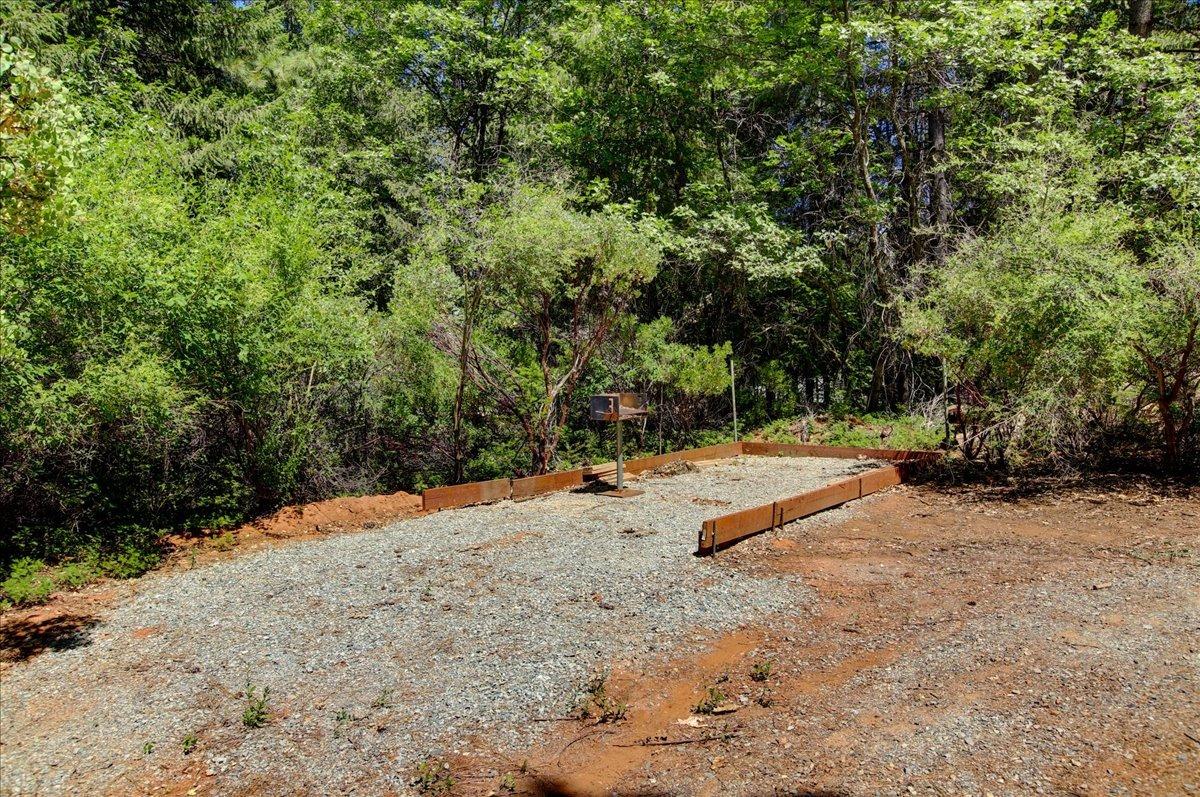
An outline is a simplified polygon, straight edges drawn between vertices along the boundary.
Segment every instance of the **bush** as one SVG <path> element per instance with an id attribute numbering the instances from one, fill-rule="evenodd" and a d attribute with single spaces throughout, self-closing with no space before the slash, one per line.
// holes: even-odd
<path id="1" fill-rule="evenodd" d="M 935 449 L 942 441 L 943 431 L 941 423 L 932 423 L 923 416 L 879 413 L 835 418 L 828 416 L 801 416 L 773 421 L 755 432 L 754 436 L 769 442 L 800 443 L 803 438 L 803 430 L 807 428 L 807 443 L 820 445 L 919 450 Z"/>
<path id="2" fill-rule="evenodd" d="M 1004 206 L 988 236 L 968 239 L 944 265 L 923 275 L 929 286 L 921 298 L 903 304 L 904 327 L 911 343 L 922 353 L 942 359 L 956 389 L 958 426 L 967 458 L 985 456 L 999 460 L 1050 457 L 1074 463 L 1095 454 L 1109 431 L 1140 426 L 1144 408 L 1153 407 L 1162 428 L 1162 450 L 1168 463 L 1178 462 L 1195 420 L 1193 396 L 1200 379 L 1196 334 L 1200 319 L 1200 261 L 1194 244 L 1164 239 L 1142 253 L 1128 246 L 1138 230 L 1127 208 L 1102 196 L 1092 149 L 1068 135 L 1057 135 L 1030 154 L 1004 165 L 993 178 L 1004 189 Z"/>
<path id="3" fill-rule="evenodd" d="M 48 572 L 44 562 L 30 558 L 22 558 L 15 561 L 12 565 L 7 578 L 0 585 L 0 604 L 17 605 L 42 602 L 50 595 L 55 585 L 54 579 Z"/>
<path id="4" fill-rule="evenodd" d="M 367 267 L 352 231 L 353 213 L 301 162 L 284 154 L 243 185 L 213 181 L 198 190 L 180 174 L 181 146 L 152 132 L 154 119 L 143 119 L 144 126 L 111 135 L 78 174 L 79 218 L 70 227 L 22 237 L 0 233 L 0 457 L 0 515 L 16 531 L 0 545 L 0 567 L 23 557 L 51 562 L 87 549 L 97 553 L 99 571 L 119 578 L 139 574 L 156 563 L 157 530 L 226 525 L 279 503 L 379 488 L 380 458 L 392 455 L 409 430 L 426 426 L 409 397 L 416 388 L 430 390 L 429 404 L 436 408 L 436 386 L 406 377 L 423 369 L 412 358 L 431 356 L 418 337 L 423 318 L 396 299 L 406 330 L 403 336 L 359 297 L 349 274 Z"/>

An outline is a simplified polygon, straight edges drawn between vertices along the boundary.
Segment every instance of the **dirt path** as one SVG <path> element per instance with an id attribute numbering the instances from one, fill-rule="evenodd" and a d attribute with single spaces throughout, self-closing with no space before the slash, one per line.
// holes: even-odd
<path id="1" fill-rule="evenodd" d="M 821 596 L 811 615 L 784 624 L 745 629 L 718 642 L 708 656 L 672 661 L 652 669 L 613 676 L 612 692 L 632 705 L 625 723 L 603 726 L 572 725 L 550 744 L 529 753 L 528 789 L 548 794 L 906 794 L 911 793 L 1200 794 L 1200 500 L 1081 492 L 1005 502 L 920 488 L 897 491 L 862 504 L 850 521 L 757 540 L 729 551 L 722 566 L 765 575 L 798 574 Z M 712 687 L 739 708 L 726 716 L 702 716 L 692 711 Z M 760 682 L 750 678 L 753 666 L 769 661 L 771 673 Z"/>

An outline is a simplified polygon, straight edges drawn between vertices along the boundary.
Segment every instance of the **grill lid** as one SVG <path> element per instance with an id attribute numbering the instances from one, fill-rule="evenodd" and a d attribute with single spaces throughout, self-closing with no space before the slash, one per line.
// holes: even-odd
<path id="1" fill-rule="evenodd" d="M 594 420 L 615 422 L 644 416 L 648 414 L 644 400 L 637 393 L 612 393 L 593 395 L 590 400 L 590 418 Z"/>

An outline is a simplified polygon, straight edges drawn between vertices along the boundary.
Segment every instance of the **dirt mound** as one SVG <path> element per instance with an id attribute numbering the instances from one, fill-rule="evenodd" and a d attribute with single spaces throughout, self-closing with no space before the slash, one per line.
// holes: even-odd
<path id="1" fill-rule="evenodd" d="M 233 532 L 241 540 L 249 540 L 257 536 L 279 539 L 316 534 L 375 528 L 395 519 L 415 513 L 421 509 L 421 497 L 405 492 L 398 492 L 394 494 L 338 498 L 306 504 L 285 507 L 272 514 L 245 524 Z"/>
<path id="2" fill-rule="evenodd" d="M 336 498 L 311 503 L 285 506 L 275 512 L 231 529 L 206 531 L 198 534 L 169 535 L 165 541 L 172 551 L 168 567 L 172 562 L 190 567 L 237 553 L 243 553 L 278 544 L 320 537 L 329 534 L 368 530 L 381 527 L 399 518 L 419 513 L 422 507 L 421 496 L 403 492 L 393 494 Z"/>
<path id="3" fill-rule="evenodd" d="M 645 474 L 645 478 L 661 478 L 675 476 L 698 471 L 699 469 L 697 465 L 690 461 L 682 460 L 676 460 L 661 465 Z"/>

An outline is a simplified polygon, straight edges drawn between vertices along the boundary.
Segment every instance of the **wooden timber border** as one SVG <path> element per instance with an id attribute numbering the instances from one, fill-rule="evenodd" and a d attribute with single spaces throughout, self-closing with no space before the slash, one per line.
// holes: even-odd
<path id="1" fill-rule="evenodd" d="M 745 538 L 840 505 L 903 482 L 920 467 L 942 458 L 941 452 L 745 442 L 742 451 L 749 455 L 782 456 L 814 456 L 834 458 L 881 459 L 894 462 L 807 492 L 760 506 L 735 512 L 703 522 L 699 533 L 697 555 L 713 555 L 719 550 Z"/>
<path id="2" fill-rule="evenodd" d="M 686 450 L 625 461 L 626 474 L 636 474 L 652 470 L 670 462 L 713 460 L 745 455 L 802 457 L 809 456 L 833 458 L 886 460 L 892 463 L 802 494 L 705 521 L 700 529 L 697 555 L 710 555 L 740 540 L 903 482 L 917 468 L 942 457 L 940 452 L 767 443 L 747 441 Z M 422 495 L 422 509 L 426 512 L 511 499 L 517 500 L 581 486 L 586 482 L 606 478 L 615 474 L 615 463 L 606 463 L 577 469 L 518 479 L 499 479 L 426 489 Z"/>
<path id="3" fill-rule="evenodd" d="M 493 480 L 426 489 L 422 495 L 423 510 L 427 512 L 482 503 L 489 503 L 510 498 L 520 500 L 538 495 L 581 486 L 586 482 L 606 478 L 615 474 L 615 463 L 604 463 L 598 465 L 526 478 Z M 648 471 L 673 461 L 695 461 L 731 458 L 742 454 L 743 443 L 738 442 L 673 452 L 661 455 L 625 461 L 625 473 L 632 475 Z"/>

